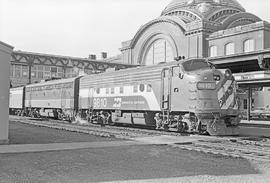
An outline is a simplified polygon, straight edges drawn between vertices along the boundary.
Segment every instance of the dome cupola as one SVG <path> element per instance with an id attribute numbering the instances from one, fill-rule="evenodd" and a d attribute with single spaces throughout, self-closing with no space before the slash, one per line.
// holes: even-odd
<path id="1" fill-rule="evenodd" d="M 245 12 L 245 9 L 235 0 L 173 0 L 163 11 L 161 15 L 163 16 L 174 15 L 179 15 L 184 18 L 182 19 L 187 23 L 193 20 L 199 19 L 204 20 L 209 20 L 213 14 L 220 11 L 227 10 L 227 13 L 232 14 L 243 12 Z M 187 17 L 194 17 L 191 19 Z"/>

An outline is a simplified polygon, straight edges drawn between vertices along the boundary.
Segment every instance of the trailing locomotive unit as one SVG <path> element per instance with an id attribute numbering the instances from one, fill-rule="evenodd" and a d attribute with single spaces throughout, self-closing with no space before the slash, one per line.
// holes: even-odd
<path id="1" fill-rule="evenodd" d="M 71 121 L 74 120 L 75 115 L 78 108 L 78 100 L 79 80 L 80 77 L 75 78 L 71 78 L 58 80 L 53 80 L 25 86 L 25 107 L 24 111 L 26 116 L 37 117 L 52 117 L 56 119 L 62 119 Z"/>
<path id="2" fill-rule="evenodd" d="M 155 125 L 156 120 L 160 118 L 164 127 L 174 127 L 181 131 L 186 131 L 190 132 L 197 131 L 204 133 L 208 132 L 211 135 L 232 135 L 237 134 L 239 121 L 240 123 L 237 98 L 236 93 L 236 83 L 230 70 L 218 70 L 212 67 L 203 59 L 191 59 L 185 61 L 166 63 L 153 66 L 148 66 L 117 71 L 93 75 L 84 76 L 80 79 L 79 100 L 79 109 L 82 116 L 91 120 L 94 115 L 102 111 L 104 115 L 110 117 L 108 122 L 115 123 L 127 123 L 132 124 Z"/>

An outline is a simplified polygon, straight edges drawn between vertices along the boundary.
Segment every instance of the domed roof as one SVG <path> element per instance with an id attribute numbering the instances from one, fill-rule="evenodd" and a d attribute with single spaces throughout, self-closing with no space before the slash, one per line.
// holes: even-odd
<path id="1" fill-rule="evenodd" d="M 178 10 L 190 10 L 190 11 L 195 13 L 199 16 L 203 18 L 204 18 L 206 14 L 209 14 L 218 9 L 220 9 L 229 8 L 238 10 L 241 12 L 245 12 L 245 9 L 235 0 L 172 0 L 172 2 L 166 7 L 162 13 L 162 15 L 165 15 L 171 12 Z"/>

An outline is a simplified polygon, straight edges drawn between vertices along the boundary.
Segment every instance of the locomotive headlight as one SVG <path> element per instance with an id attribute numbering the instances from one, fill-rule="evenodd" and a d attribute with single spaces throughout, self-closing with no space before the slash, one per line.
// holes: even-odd
<path id="1" fill-rule="evenodd" d="M 226 70 L 225 73 L 225 77 L 227 78 L 231 77 L 232 74 L 230 70 Z"/>
<path id="2" fill-rule="evenodd" d="M 220 75 L 214 75 L 213 77 L 215 81 L 220 81 L 221 78 Z"/>
<path id="3" fill-rule="evenodd" d="M 216 84 L 213 82 L 198 82 L 197 84 L 197 88 L 200 90 L 215 90 L 216 88 Z"/>

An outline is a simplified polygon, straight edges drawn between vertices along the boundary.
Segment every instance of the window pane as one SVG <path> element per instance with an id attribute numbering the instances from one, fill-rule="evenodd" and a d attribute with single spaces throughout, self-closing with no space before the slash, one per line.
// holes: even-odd
<path id="1" fill-rule="evenodd" d="M 28 66 L 22 66 L 22 77 L 27 78 L 28 78 L 29 73 Z"/>
<path id="2" fill-rule="evenodd" d="M 63 72 L 63 68 L 62 67 L 58 67 L 58 72 L 62 73 Z"/>
<path id="3" fill-rule="evenodd" d="M 235 53 L 235 47 L 234 43 L 227 43 L 229 44 L 225 45 L 225 55 L 230 55 Z"/>
<path id="4" fill-rule="evenodd" d="M 147 52 L 144 63 L 146 64 L 144 65 L 150 65 L 157 64 L 163 62 L 169 62 L 174 61 L 173 57 L 174 58 L 172 49 L 170 45 L 167 41 L 163 39 L 159 39 L 152 43 L 152 44 Z"/>
<path id="5" fill-rule="evenodd" d="M 21 70 L 15 70 L 15 77 L 20 78 L 21 76 Z"/>
<path id="6" fill-rule="evenodd" d="M 39 71 L 38 74 L 38 78 L 43 79 L 43 72 Z"/>
<path id="7" fill-rule="evenodd" d="M 36 78 L 37 74 L 36 75 L 36 71 L 32 71 L 31 73 L 31 77 L 34 78 Z"/>
<path id="8" fill-rule="evenodd" d="M 154 47 L 154 64 L 157 64 L 161 62 L 165 62 L 165 41 L 163 40 L 159 40 L 155 42 Z"/>
<path id="9" fill-rule="evenodd" d="M 153 55 L 153 47 L 152 45 L 148 51 L 146 58 L 145 65 L 153 65 L 153 58 L 154 60 Z"/>
<path id="10" fill-rule="evenodd" d="M 252 39 L 253 40 L 249 39 L 251 40 L 246 40 L 244 43 L 244 52 L 250 52 L 255 50 L 255 44 L 254 43 L 256 42 Z"/>
<path id="11" fill-rule="evenodd" d="M 51 67 L 51 72 L 57 72 L 57 67 Z"/>
<path id="12" fill-rule="evenodd" d="M 45 66 L 45 71 L 50 71 L 50 66 Z"/>
<path id="13" fill-rule="evenodd" d="M 43 71 L 43 66 L 41 65 L 39 65 L 38 68 L 39 71 Z"/>
<path id="14" fill-rule="evenodd" d="M 174 58 L 171 46 L 168 42 L 165 42 L 166 46 L 166 62 L 170 62 L 174 61 Z"/>
<path id="15" fill-rule="evenodd" d="M 216 57 L 217 55 L 217 46 L 211 46 L 210 49 L 210 57 Z"/>
<path id="16" fill-rule="evenodd" d="M 38 70 L 38 66 L 37 65 L 33 65 L 35 66 L 32 66 L 32 70 L 34 70 L 34 71 Z"/>
<path id="17" fill-rule="evenodd" d="M 50 72 L 44 72 L 44 77 L 45 79 L 49 79 L 51 76 Z"/>

